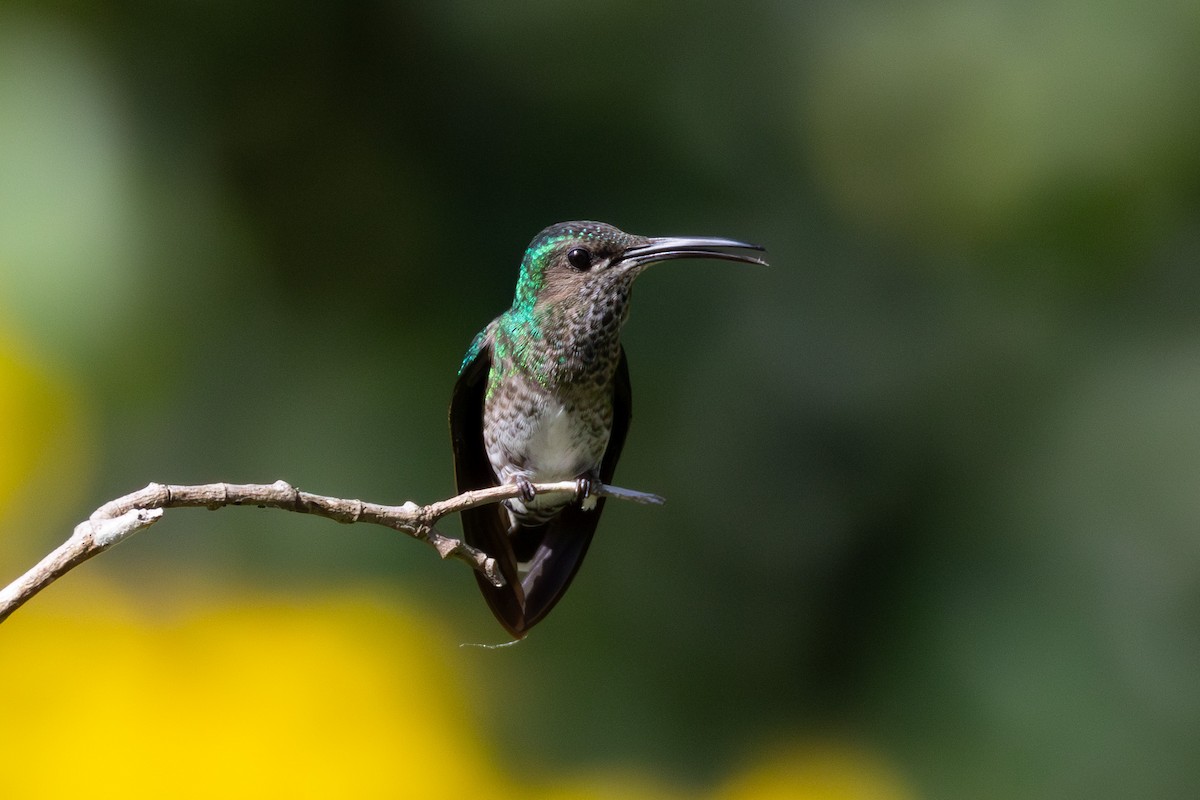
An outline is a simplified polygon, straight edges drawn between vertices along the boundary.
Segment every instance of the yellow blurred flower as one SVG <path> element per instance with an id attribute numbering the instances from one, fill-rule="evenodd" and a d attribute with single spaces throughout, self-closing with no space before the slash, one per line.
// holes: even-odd
<path id="1" fill-rule="evenodd" d="M 0 629 L 5 726 L 13 735 L 3 748 L 10 766 L 0 771 L 0 797 L 508 797 L 458 697 L 466 691 L 445 660 L 454 649 L 417 621 L 361 600 L 346 599 L 301 606 L 259 598 L 231 607 L 178 619 L 151 621 L 121 609 L 120 597 L 100 596 L 94 600 L 95 613 L 54 611 L 41 596 Z"/>
<path id="2" fill-rule="evenodd" d="M 71 576 L 72 585 L 40 596 L 0 628 L 0 700 L 7 734 L 0 773 L 0 797 L 245 797 L 544 798 L 548 800 L 626 800 L 687 797 L 652 777 L 622 771 L 542 781 L 508 775 L 480 735 L 473 717 L 489 707 L 481 688 L 468 685 L 454 663 L 459 648 L 426 621 L 368 598 L 330 598 L 297 605 L 280 598 L 252 597 L 215 609 L 148 619 L 90 576 Z M 905 796 L 878 766 L 851 753 L 815 748 L 783 753 L 734 777 L 714 799 L 785 798 L 824 800 L 888 800 Z"/>

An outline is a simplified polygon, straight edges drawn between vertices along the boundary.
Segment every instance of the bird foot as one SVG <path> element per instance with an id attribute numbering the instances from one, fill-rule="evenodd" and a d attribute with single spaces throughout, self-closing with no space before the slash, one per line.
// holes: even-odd
<path id="1" fill-rule="evenodd" d="M 536 493 L 531 481 L 524 477 L 517 477 L 515 481 L 517 487 L 520 493 L 520 498 L 526 503 L 532 502 Z"/>
<path id="2" fill-rule="evenodd" d="M 593 489 L 593 478 L 589 476 L 582 476 L 576 480 L 576 489 L 577 499 L 581 504 L 581 508 L 586 511 L 592 511 L 596 506 L 597 502 L 597 498 L 591 494 Z"/>

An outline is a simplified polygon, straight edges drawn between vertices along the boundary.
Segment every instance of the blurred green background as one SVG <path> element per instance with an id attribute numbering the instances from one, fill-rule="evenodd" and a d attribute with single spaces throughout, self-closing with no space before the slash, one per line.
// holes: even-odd
<path id="1" fill-rule="evenodd" d="M 980 798 L 1192 797 L 1200 775 L 1194 744 L 1200 715 L 1200 3 L 1103 0 L 823 3 L 207 3 L 6 1 L 0 9 L 0 561 L 14 578 L 100 503 L 151 482 L 291 482 L 310 491 L 393 503 L 441 499 L 454 491 L 445 413 L 458 362 L 475 332 L 509 303 L 523 246 L 547 223 L 592 217 L 644 235 L 725 235 L 767 244 L 770 269 L 697 262 L 663 265 L 641 280 L 625 336 L 635 391 L 635 419 L 616 482 L 669 498 L 661 510 L 612 503 L 572 592 L 525 643 L 499 652 L 455 647 L 504 640 L 465 569 L 389 532 L 261 510 L 175 511 L 154 529 L 64 579 L 0 629 L 6 663 L 131 661 L 138 653 L 80 633 L 109 609 L 166 654 L 214 613 L 211 648 L 228 650 L 228 682 L 248 693 L 226 724 L 283 725 L 253 698 L 307 657 L 246 644 L 333 602 L 338 611 L 310 646 L 334 649 L 358 614 L 404 614 L 431 666 L 371 673 L 380 691 L 415 683 L 457 702 L 463 730 L 503 776 L 635 775 L 684 797 L 726 787 L 764 752 L 851 752 L 849 773 L 883 770 L 885 790 L 783 783 L 780 796 Z M 190 709 L 161 721 L 68 703 L 56 728 L 61 737 L 83 718 L 132 744 L 194 729 L 191 684 L 166 682 L 153 701 Z M 298 681 L 293 702 L 340 707 L 342 664 Z M 400 740 L 429 736 L 399 708 L 384 725 Z M 389 647 L 389 625 L 374 623 L 355 647 Z M 361 795 L 406 797 L 402 781 Z M 239 646 L 263 675 L 242 676 Z M 347 731 L 368 723 L 342 708 Z"/>

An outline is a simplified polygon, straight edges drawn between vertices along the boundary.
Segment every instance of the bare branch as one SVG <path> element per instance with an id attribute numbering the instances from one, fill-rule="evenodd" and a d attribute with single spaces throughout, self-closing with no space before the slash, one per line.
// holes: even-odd
<path id="1" fill-rule="evenodd" d="M 306 493 L 281 480 L 271 484 L 240 484 L 166 485 L 156 483 L 102 505 L 87 520 L 77 525 L 71 537 L 18 579 L 0 591 L 0 622 L 49 584 L 83 562 L 157 522 L 168 508 L 201 507 L 213 510 L 228 506 L 247 505 L 317 515 L 348 524 L 358 522 L 376 524 L 397 530 L 432 546 L 442 559 L 454 558 L 470 566 L 498 587 L 505 584 L 493 558 L 459 540 L 439 534 L 433 526 L 446 515 L 516 497 L 520 490 L 513 484 L 468 492 L 420 507 L 409 501 L 398 507 Z M 603 484 L 591 490 L 594 495 L 647 504 L 662 504 L 662 497 Z M 535 493 L 576 493 L 576 481 L 534 484 Z"/>

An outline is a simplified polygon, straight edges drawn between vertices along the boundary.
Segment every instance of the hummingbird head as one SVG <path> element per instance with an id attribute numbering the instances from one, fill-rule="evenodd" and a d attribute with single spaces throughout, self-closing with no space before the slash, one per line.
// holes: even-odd
<path id="1" fill-rule="evenodd" d="M 685 258 L 718 259 L 765 265 L 765 260 L 748 254 L 728 252 L 724 249 L 763 250 L 760 246 L 730 239 L 707 237 L 645 237 L 624 232 L 611 225 L 592 221 L 574 221 L 555 224 L 541 231 L 529 245 L 523 258 L 514 307 L 532 310 L 537 303 L 557 304 L 597 300 L 615 295 L 627 295 L 634 279 L 650 264 L 667 260 Z"/>

